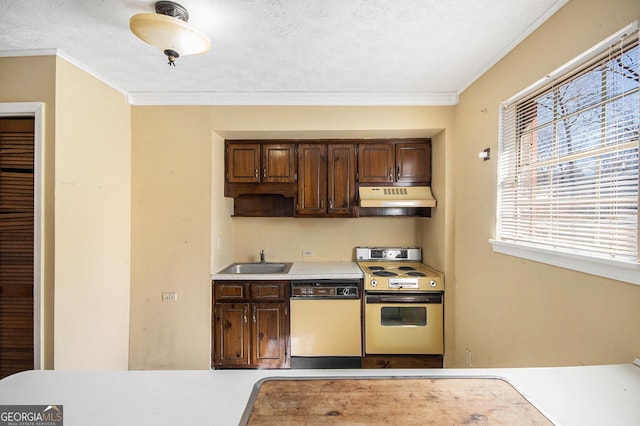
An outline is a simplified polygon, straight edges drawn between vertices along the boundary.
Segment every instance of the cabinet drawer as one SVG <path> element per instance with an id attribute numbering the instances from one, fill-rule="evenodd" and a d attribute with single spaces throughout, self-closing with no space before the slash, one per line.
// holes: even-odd
<path id="1" fill-rule="evenodd" d="M 284 301 L 286 296 L 286 291 L 288 288 L 288 282 L 256 282 L 250 283 L 251 293 L 251 300 L 274 301 Z"/>
<path id="2" fill-rule="evenodd" d="M 216 302 L 228 300 L 248 300 L 248 284 L 241 282 L 231 282 L 227 283 L 214 283 L 214 297 Z"/>

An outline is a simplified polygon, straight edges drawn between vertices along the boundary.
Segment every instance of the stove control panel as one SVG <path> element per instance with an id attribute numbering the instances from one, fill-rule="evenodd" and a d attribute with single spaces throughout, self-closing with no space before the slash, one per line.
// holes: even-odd
<path id="1" fill-rule="evenodd" d="M 401 260 L 405 261 L 410 260 L 417 261 L 421 260 L 421 248 L 405 248 L 397 247 L 399 248 L 387 247 L 356 247 L 356 260 L 375 260 L 388 261 Z"/>
<path id="2" fill-rule="evenodd" d="M 419 289 L 419 283 L 417 278 L 389 278 L 388 283 L 390 289 Z"/>
<path id="3" fill-rule="evenodd" d="M 416 277 L 399 274 L 398 276 L 377 276 L 373 274 L 365 272 L 364 286 L 364 290 L 387 291 L 440 291 L 444 290 L 443 283 L 443 277 L 433 275 Z"/>

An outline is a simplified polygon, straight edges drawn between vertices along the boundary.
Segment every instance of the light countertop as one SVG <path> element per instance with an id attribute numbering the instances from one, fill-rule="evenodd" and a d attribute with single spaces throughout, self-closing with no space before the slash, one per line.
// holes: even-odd
<path id="1" fill-rule="evenodd" d="M 359 279 L 363 278 L 363 274 L 356 262 L 348 261 L 342 262 L 294 262 L 288 273 L 262 274 L 223 274 L 217 273 L 212 275 L 212 280 L 288 280 L 311 279 Z"/>
<path id="2" fill-rule="evenodd" d="M 320 370 L 234 370 L 194 371 L 31 371 L 16 374 L 0 381 L 0 405 L 63 405 L 64 425 L 136 425 L 239 425 L 255 384 L 262 379 L 270 377 L 481 377 L 496 377 L 506 380 L 546 417 L 557 425 L 638 425 L 640 417 L 640 360 L 637 364 L 543 368 L 475 369 L 402 369 Z"/>

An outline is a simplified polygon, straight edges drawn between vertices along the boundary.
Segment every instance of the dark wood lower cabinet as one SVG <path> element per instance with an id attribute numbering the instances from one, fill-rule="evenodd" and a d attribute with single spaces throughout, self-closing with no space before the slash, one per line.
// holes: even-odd
<path id="1" fill-rule="evenodd" d="M 252 313 L 252 323 L 253 329 L 251 335 L 252 339 L 251 350 L 251 360 L 254 365 L 265 368 L 276 368 L 289 367 L 290 363 L 287 346 L 289 331 L 289 324 L 288 307 L 283 303 L 255 303 L 251 305 Z"/>
<path id="2" fill-rule="evenodd" d="M 220 281 L 213 283 L 212 354 L 212 367 L 217 369 L 250 368 L 291 368 L 290 343 L 289 287 L 289 281 Z M 367 355 L 362 357 L 361 368 L 443 368 L 443 355 Z"/>
<path id="3" fill-rule="evenodd" d="M 249 351 L 250 340 L 249 336 L 250 330 L 250 325 L 247 319 L 249 307 L 249 303 L 217 303 L 215 306 L 215 328 L 214 332 L 215 340 L 215 349 L 214 366 L 239 366 L 237 367 L 247 366 L 251 363 Z"/>
<path id="4" fill-rule="evenodd" d="M 288 294 L 289 282 L 242 282 L 232 281 L 214 283 L 213 354 L 213 368 L 290 368 L 290 344 Z"/>

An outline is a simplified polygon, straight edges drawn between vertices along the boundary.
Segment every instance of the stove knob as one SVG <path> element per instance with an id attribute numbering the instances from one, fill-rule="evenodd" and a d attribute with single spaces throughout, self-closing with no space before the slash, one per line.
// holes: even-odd
<path id="1" fill-rule="evenodd" d="M 371 288 L 372 287 L 376 287 L 378 284 L 377 280 L 374 279 L 370 281 Z"/>
<path id="2" fill-rule="evenodd" d="M 437 282 L 435 280 L 431 280 L 429 283 L 430 288 L 431 287 L 435 287 L 437 286 Z"/>
<path id="3" fill-rule="evenodd" d="M 342 294 L 346 296 L 350 294 L 350 289 L 348 288 L 343 288 L 342 290 Z"/>

